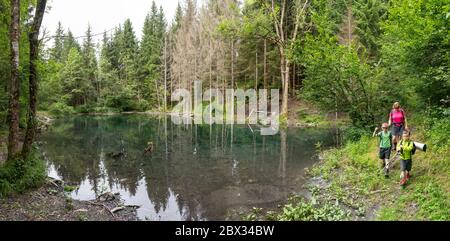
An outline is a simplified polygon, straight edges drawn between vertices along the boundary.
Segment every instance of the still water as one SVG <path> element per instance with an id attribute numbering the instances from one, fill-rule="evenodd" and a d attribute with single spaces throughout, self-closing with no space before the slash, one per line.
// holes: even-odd
<path id="1" fill-rule="evenodd" d="M 330 129 L 287 129 L 274 136 L 261 136 L 257 127 L 217 125 L 174 125 L 169 118 L 140 115 L 117 115 L 115 116 L 80 116 L 56 121 L 52 127 L 40 137 L 44 154 L 48 162 L 48 176 L 59 178 L 72 185 L 80 187 L 72 193 L 73 198 L 81 200 L 91 200 L 105 192 L 120 193 L 126 204 L 139 205 L 138 214 L 141 219 L 154 220 L 224 220 L 237 210 L 255 207 L 274 207 L 286 200 L 288 196 L 301 190 L 305 180 L 304 168 L 310 167 L 317 161 L 316 144 L 320 143 L 323 148 L 335 145 L 334 131 Z M 153 153 L 144 154 L 149 142 L 153 142 Z"/>

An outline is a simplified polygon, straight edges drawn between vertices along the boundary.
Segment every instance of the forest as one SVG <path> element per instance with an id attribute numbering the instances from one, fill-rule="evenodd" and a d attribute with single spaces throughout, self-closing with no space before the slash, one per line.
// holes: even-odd
<path id="1" fill-rule="evenodd" d="M 101 43 L 94 42 L 91 29 L 88 25 L 85 36 L 76 37 L 60 23 L 56 33 L 41 33 L 38 64 L 39 81 L 38 110 L 46 110 L 56 114 L 83 112 L 134 111 L 163 110 L 174 89 L 192 87 L 193 81 L 202 80 L 206 87 L 220 88 L 239 87 L 260 89 L 283 88 L 283 114 L 287 113 L 289 98 L 300 98 L 313 102 L 326 110 L 349 113 L 354 124 L 360 126 L 369 126 L 379 122 L 380 118 L 386 110 L 386 104 L 394 101 L 407 102 L 409 109 L 424 109 L 432 106 L 445 107 L 449 99 L 448 64 L 448 1 L 392 1 L 372 0 L 350 1 L 343 0 L 329 1 L 231 1 L 217 1 L 211 0 L 200 6 L 194 0 L 179 3 L 173 22 L 167 23 L 163 10 L 154 4 L 148 14 L 142 30 L 134 29 L 132 23 L 128 20 L 108 32 L 100 33 L 103 37 Z M 10 78 L 9 21 L 9 1 L 2 1 L 1 77 L 4 87 L 1 94 L 2 124 L 6 125 L 6 112 L 8 105 L 7 84 Z M 29 38 L 29 23 L 34 2 L 22 2 L 20 52 L 21 103 L 26 104 L 28 68 Z M 137 39 L 135 31 L 142 31 L 142 39 Z"/>
<path id="2" fill-rule="evenodd" d="M 291 115 L 298 117 L 298 109 L 290 103 L 299 101 L 311 104 L 324 113 L 339 113 L 349 118 L 345 133 L 346 140 L 352 144 L 367 141 L 364 136 L 387 119 L 393 102 L 400 102 L 425 140 L 434 145 L 435 158 L 449 150 L 450 110 L 450 30 L 450 0 L 205 0 L 200 3 L 195 0 L 180 0 L 173 20 L 168 21 L 162 7 L 153 2 L 142 29 L 136 29 L 129 19 L 112 29 L 94 33 L 88 24 L 84 36 L 75 36 L 62 20 L 53 34 L 40 26 L 47 11 L 52 11 L 46 0 L 0 0 L 0 127 L 2 135 L 2 155 L 14 168 L 25 166 L 36 158 L 32 147 L 35 141 L 38 112 L 57 118 L 79 114 L 135 112 L 169 113 L 173 105 L 170 98 L 175 89 L 192 89 L 195 80 L 203 81 L 203 88 L 234 89 L 281 89 L 281 121 L 288 121 Z M 0 175 L 0 189 L 19 189 L 33 183 L 35 179 L 15 185 L 20 176 L 34 175 L 25 171 L 19 174 L 2 171 Z M 439 176 L 442 183 L 448 182 L 449 158 L 430 161 L 432 165 L 440 161 L 438 172 L 435 167 L 426 170 Z M 444 190 L 444 205 L 448 205 L 448 190 Z M 100 35 L 102 41 L 94 41 Z"/>
<path id="3" fill-rule="evenodd" d="M 343 0 L 329 1 L 246 1 L 217 1 L 211 0 L 200 6 L 194 0 L 179 3 L 173 22 L 167 23 L 163 10 L 154 4 L 148 14 L 142 30 L 134 28 L 129 20 L 107 32 L 94 34 L 88 25 L 85 36 L 76 37 L 60 23 L 56 33 L 41 33 L 38 64 L 39 84 L 38 104 L 40 110 L 49 111 L 54 114 L 106 112 L 164 110 L 164 103 L 170 102 L 170 94 L 177 88 L 190 88 L 195 80 L 203 81 L 205 87 L 222 88 L 237 87 L 261 89 L 278 88 L 283 89 L 282 113 L 287 115 L 289 98 L 300 98 L 313 102 L 325 110 L 349 113 L 354 124 L 358 126 L 369 126 L 378 123 L 386 109 L 386 104 L 394 101 L 407 102 L 409 110 L 447 106 L 449 89 L 448 74 L 448 1 L 392 1 L 372 0 L 350 1 Z M 1 95 L 2 125 L 7 125 L 6 116 L 8 104 L 7 85 L 10 79 L 9 20 L 9 1 L 2 1 L 1 77 L 4 87 Z M 34 2 L 22 2 L 20 56 L 21 104 L 26 104 L 27 89 L 29 41 L 29 23 Z M 100 44 L 93 41 L 93 34 L 104 36 Z M 142 31 L 142 39 L 137 39 L 135 31 Z"/>

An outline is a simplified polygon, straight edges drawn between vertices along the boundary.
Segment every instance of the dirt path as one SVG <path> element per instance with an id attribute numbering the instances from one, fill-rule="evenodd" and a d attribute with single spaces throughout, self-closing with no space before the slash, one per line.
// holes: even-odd
<path id="1" fill-rule="evenodd" d="M 0 220 L 5 221 L 138 221 L 136 210 L 138 207 L 124 205 L 119 195 L 108 193 L 99 196 L 98 200 L 86 201 L 81 201 L 73 200 L 68 193 L 65 192 L 62 182 L 50 179 L 48 179 L 47 183 L 42 187 L 36 190 L 31 190 L 27 193 L 0 199 Z"/>

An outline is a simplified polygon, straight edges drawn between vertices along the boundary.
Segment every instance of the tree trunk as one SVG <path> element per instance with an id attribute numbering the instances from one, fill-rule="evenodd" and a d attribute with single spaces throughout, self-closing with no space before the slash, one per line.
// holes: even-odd
<path id="1" fill-rule="evenodd" d="M 258 71 L 258 48 L 256 48 L 256 54 L 255 69 L 255 89 L 257 92 L 259 83 L 258 78 L 259 78 Z"/>
<path id="2" fill-rule="evenodd" d="M 267 39 L 264 39 L 264 87 L 267 91 L 268 87 L 268 79 L 267 62 Z"/>
<path id="3" fill-rule="evenodd" d="M 292 69 L 293 67 L 292 74 L 292 88 L 291 86 L 292 93 L 292 97 L 295 98 L 295 94 L 296 82 L 296 66 L 294 62 Z"/>
<path id="4" fill-rule="evenodd" d="M 232 40 L 231 45 L 231 86 L 232 84 L 231 89 L 234 89 L 234 61 L 235 52 L 234 45 L 234 40 Z"/>
<path id="5" fill-rule="evenodd" d="M 286 61 L 284 69 L 285 69 L 284 72 L 284 80 L 283 95 L 282 100 L 281 115 L 286 116 L 287 116 L 288 112 L 289 93 L 290 72 L 290 65 L 289 61 Z"/>
<path id="6" fill-rule="evenodd" d="M 281 46 L 279 47 L 281 55 L 280 65 L 282 78 L 282 100 L 281 113 L 279 113 L 283 116 L 287 116 L 288 112 L 288 106 L 289 92 L 290 72 L 290 62 L 286 58 L 283 47 Z"/>
<path id="7" fill-rule="evenodd" d="M 29 154 L 35 137 L 37 124 L 36 115 L 37 104 L 38 84 L 37 85 L 38 78 L 36 61 L 38 60 L 39 50 L 39 32 L 42 22 L 46 7 L 47 0 L 38 0 L 35 16 L 31 30 L 29 34 L 30 48 L 30 60 L 29 91 L 29 104 L 27 126 L 26 134 L 25 139 L 23 146 L 22 152 L 22 156 L 25 160 Z"/>
<path id="8" fill-rule="evenodd" d="M 11 79 L 9 85 L 9 107 L 8 111 L 9 125 L 8 150 L 8 161 L 15 159 L 19 153 L 19 99 L 20 95 L 19 88 L 20 90 L 19 67 L 19 52 L 20 30 L 20 0 L 11 0 L 11 23 L 10 27 L 11 57 Z"/>
<path id="9" fill-rule="evenodd" d="M 231 84 L 232 82 L 231 91 L 232 100 L 231 109 L 231 114 L 233 122 L 234 123 L 235 112 L 235 108 L 234 97 L 235 89 L 234 68 L 235 55 L 235 51 L 234 38 L 231 43 Z M 227 111 L 228 113 L 228 110 Z"/>
<path id="10" fill-rule="evenodd" d="M 164 112 L 168 111 L 167 110 L 167 37 L 165 37 L 164 42 Z"/>

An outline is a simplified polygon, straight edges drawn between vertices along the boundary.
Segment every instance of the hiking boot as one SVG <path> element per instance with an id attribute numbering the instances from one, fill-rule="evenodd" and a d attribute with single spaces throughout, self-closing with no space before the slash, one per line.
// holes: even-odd
<path id="1" fill-rule="evenodd" d="M 408 173 L 406 176 L 406 180 L 409 180 L 411 177 L 412 176 Z"/>
<path id="2" fill-rule="evenodd" d="M 384 170 L 384 176 L 385 178 L 389 178 L 389 170 L 390 169 L 386 168 Z"/>
<path id="3" fill-rule="evenodd" d="M 402 180 L 401 178 L 400 184 L 402 187 L 406 186 L 407 182 L 407 178 L 403 178 Z"/>

